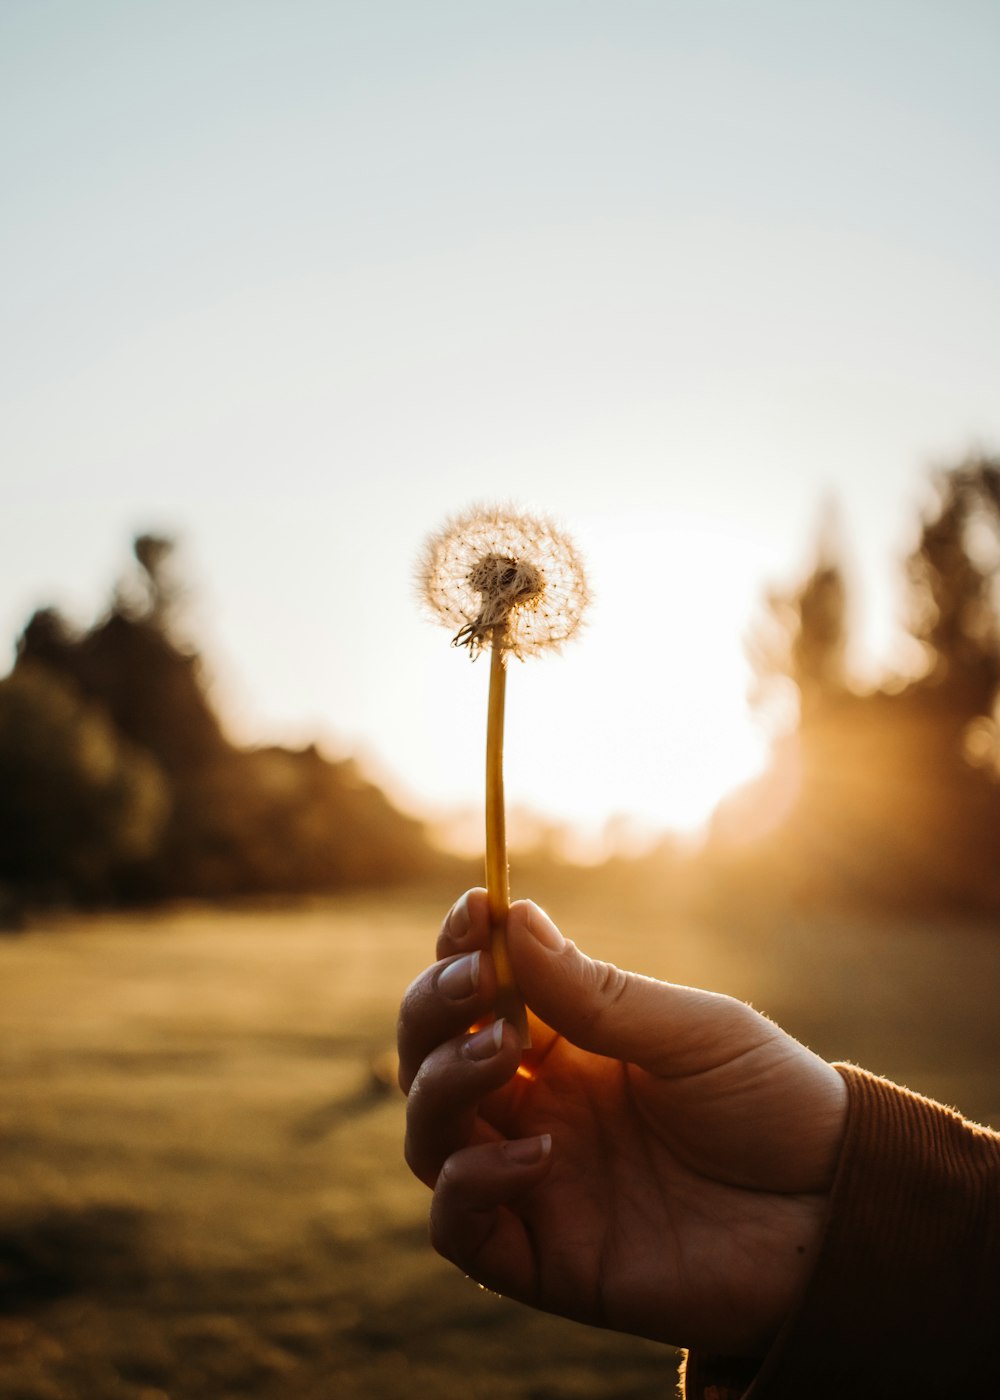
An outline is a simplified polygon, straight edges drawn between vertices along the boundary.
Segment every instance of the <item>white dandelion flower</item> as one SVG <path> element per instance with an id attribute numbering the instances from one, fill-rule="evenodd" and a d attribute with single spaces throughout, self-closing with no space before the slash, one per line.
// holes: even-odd
<path id="1" fill-rule="evenodd" d="M 421 590 L 430 609 L 455 631 L 454 644 L 467 646 L 472 655 L 499 642 L 500 648 L 522 658 L 560 647 L 577 631 L 590 599 L 581 558 L 571 540 L 547 519 L 499 507 L 476 507 L 448 522 L 444 528 L 427 540 L 419 571 Z"/>
<path id="2" fill-rule="evenodd" d="M 513 1023 L 525 1048 L 531 1044 L 525 1008 L 514 982 L 506 941 L 506 922 L 510 901 L 506 847 L 502 757 L 507 653 L 523 658 L 559 647 L 577 632 L 590 599 L 582 562 L 574 544 L 548 520 L 502 507 L 477 507 L 449 521 L 443 529 L 428 539 L 418 568 L 422 597 L 436 615 L 454 631 L 453 645 L 467 647 L 474 658 L 487 647 L 491 652 L 486 765 L 486 879 L 492 926 L 492 951 L 498 982 L 496 1013 Z"/>

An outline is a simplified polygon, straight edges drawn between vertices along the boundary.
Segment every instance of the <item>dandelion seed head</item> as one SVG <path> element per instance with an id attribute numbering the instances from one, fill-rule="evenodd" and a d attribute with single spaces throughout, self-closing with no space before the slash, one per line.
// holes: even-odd
<path id="1" fill-rule="evenodd" d="M 548 519 L 497 506 L 477 506 L 454 518 L 427 540 L 418 568 L 419 587 L 425 603 L 443 623 L 456 629 L 454 644 L 468 647 L 474 657 L 501 635 L 503 649 L 521 658 L 559 647 L 575 633 L 591 599 L 581 559 L 572 541 Z"/>

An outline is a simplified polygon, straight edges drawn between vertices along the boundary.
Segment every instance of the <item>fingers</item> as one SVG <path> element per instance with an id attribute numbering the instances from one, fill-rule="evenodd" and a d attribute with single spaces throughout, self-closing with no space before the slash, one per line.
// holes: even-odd
<path id="1" fill-rule="evenodd" d="M 492 1020 L 485 1028 L 466 1035 L 467 1029 L 491 1014 L 496 992 L 496 977 L 489 951 L 490 931 L 486 890 L 473 889 L 457 901 L 444 920 L 437 944 L 439 961 L 416 978 L 404 996 L 398 1023 L 399 1081 L 408 1098 L 405 1156 L 414 1173 L 428 1184 L 433 1186 L 444 1162 L 456 1149 L 497 1136 L 475 1112 L 482 1100 L 512 1078 L 518 1067 L 521 1046 L 514 1028 Z"/>
<path id="2" fill-rule="evenodd" d="M 479 1103 L 514 1076 L 520 1059 L 520 1044 L 515 1031 L 503 1021 L 496 1021 L 469 1035 L 452 1039 L 427 1054 L 409 1088 L 405 1156 L 410 1169 L 429 1186 L 434 1184 L 445 1160 L 459 1148 L 478 1138 L 494 1138 L 497 1134 L 476 1116 Z"/>
<path id="3" fill-rule="evenodd" d="M 469 1147 L 450 1155 L 439 1175 L 433 1198 L 430 1223 L 432 1243 L 437 1251 L 486 1287 L 524 1302 L 531 1302 L 537 1295 L 538 1283 L 534 1251 L 526 1224 L 509 1207 L 544 1178 L 551 1166 L 551 1137 L 543 1136 Z"/>
<path id="4" fill-rule="evenodd" d="M 495 990 L 495 978 L 490 957 L 477 950 L 435 964 L 414 980 L 404 995 L 397 1026 L 400 1086 L 407 1094 L 422 1063 L 435 1047 L 460 1034 L 489 1012 Z"/>
<path id="5" fill-rule="evenodd" d="M 456 904 L 445 920 L 438 941 L 439 961 L 418 976 L 404 994 L 397 1026 L 400 1086 L 407 1094 L 422 1062 L 435 1047 L 460 1034 L 491 1010 L 496 988 L 495 974 L 489 954 L 484 951 L 489 935 L 484 891 L 472 891 Z"/>
<path id="6" fill-rule="evenodd" d="M 667 1077 L 702 1072 L 751 1049 L 781 1032 L 747 1005 L 723 995 L 658 981 L 588 958 L 562 935 L 544 912 L 528 900 L 512 904 L 507 924 L 508 944 L 518 986 L 532 1010 L 553 1029 L 584 1050 L 635 1063 L 651 1073 Z"/>
<path id="7" fill-rule="evenodd" d="M 653 1074 L 668 1077 L 700 1073 L 757 1047 L 781 1032 L 747 1005 L 723 995 L 661 982 L 588 958 L 562 936 L 542 909 L 527 900 L 512 904 L 507 923 L 508 945 L 519 989 L 538 1021 L 538 1031 L 545 1039 L 560 1033 L 582 1049 L 635 1063 Z M 486 890 L 472 889 L 460 898 L 445 917 L 438 940 L 438 957 L 444 960 L 417 978 L 406 994 L 399 1021 L 400 1083 L 407 1092 L 423 1059 L 436 1047 L 489 1013 L 497 984 L 488 951 L 490 932 Z"/>

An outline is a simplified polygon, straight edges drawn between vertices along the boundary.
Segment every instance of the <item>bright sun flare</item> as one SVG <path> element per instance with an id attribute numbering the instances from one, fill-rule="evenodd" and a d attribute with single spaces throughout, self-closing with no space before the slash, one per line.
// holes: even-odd
<path id="1" fill-rule="evenodd" d="M 511 845 L 529 844 L 540 828 L 529 814 L 540 813 L 573 829 L 567 854 L 594 860 L 614 850 L 634 854 L 665 830 L 695 839 L 725 795 L 763 770 L 768 744 L 746 707 L 749 672 L 742 641 L 759 592 L 760 561 L 751 540 L 721 531 L 717 522 L 629 515 L 593 522 L 586 548 L 595 597 L 592 622 L 558 662 L 515 664 L 509 683 L 507 757 Z M 455 827 L 448 835 L 467 849 L 476 850 L 480 824 L 474 816 L 465 829 Z"/>

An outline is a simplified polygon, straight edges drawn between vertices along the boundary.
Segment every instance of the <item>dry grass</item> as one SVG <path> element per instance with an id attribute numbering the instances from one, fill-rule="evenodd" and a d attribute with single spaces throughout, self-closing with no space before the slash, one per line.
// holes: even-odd
<path id="1" fill-rule="evenodd" d="M 375 896 L 286 909 L 199 911 L 54 921 L 0 942 L 3 1180 L 0 1190 L 0 1393 L 8 1400 L 185 1400 L 431 1397 L 494 1400 L 623 1399 L 669 1395 L 674 1357 L 664 1348 L 562 1323 L 480 1293 L 435 1256 L 425 1242 L 425 1194 L 401 1162 L 402 1102 L 386 1085 L 382 1058 L 391 1047 L 398 994 L 428 957 L 441 908 L 437 898 Z M 651 906 L 613 909 L 593 894 L 567 888 L 546 891 L 551 909 L 584 947 L 647 971 L 746 995 L 826 1054 L 856 1059 L 998 1124 L 1000 1103 L 993 1071 L 1000 1042 L 993 998 L 1000 970 L 1000 941 L 979 929 L 824 927 L 819 921 L 760 928 L 661 927 Z"/>

